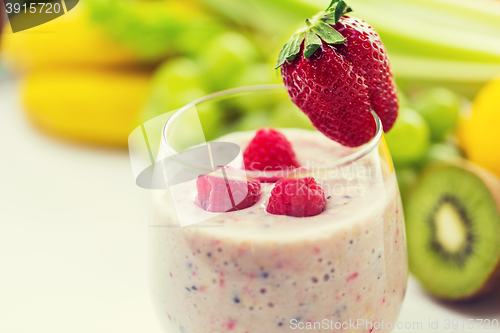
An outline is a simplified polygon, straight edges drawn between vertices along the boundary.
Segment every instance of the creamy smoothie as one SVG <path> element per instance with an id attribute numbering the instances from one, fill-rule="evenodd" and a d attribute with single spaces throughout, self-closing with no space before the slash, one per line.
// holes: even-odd
<path id="1" fill-rule="evenodd" d="M 260 201 L 250 208 L 221 214 L 200 223 L 181 228 L 175 214 L 173 200 L 178 200 L 194 214 L 202 213 L 202 208 L 195 204 L 196 187 L 186 186 L 181 195 L 173 198 L 168 190 L 154 191 L 152 195 L 152 225 L 150 229 L 152 295 L 166 333 L 214 333 L 218 332 L 257 333 L 291 332 L 302 329 L 308 332 L 378 332 L 395 324 L 405 292 L 407 277 L 406 247 L 403 214 L 395 175 L 390 166 L 380 157 L 377 149 L 359 159 L 337 167 L 331 167 L 338 160 L 353 153 L 355 149 L 344 147 L 314 131 L 290 129 L 281 130 L 292 144 L 299 163 L 304 166 L 323 188 L 327 199 L 327 206 L 321 214 L 312 217 L 298 218 L 266 213 L 266 204 L 275 183 L 263 183 Z M 233 133 L 216 141 L 236 142 L 243 151 L 256 132 Z M 241 160 L 236 160 L 233 166 L 241 168 Z"/>

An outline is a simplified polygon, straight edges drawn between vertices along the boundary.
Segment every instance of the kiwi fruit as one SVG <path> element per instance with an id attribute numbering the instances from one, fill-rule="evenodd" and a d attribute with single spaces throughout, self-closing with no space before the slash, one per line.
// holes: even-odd
<path id="1" fill-rule="evenodd" d="M 429 165 L 423 172 L 407 198 L 404 205 L 406 221 L 409 262 L 411 271 L 431 294 L 446 300 L 471 300 L 487 294 L 500 285 L 500 180 L 488 172 L 466 161 L 442 162 Z"/>

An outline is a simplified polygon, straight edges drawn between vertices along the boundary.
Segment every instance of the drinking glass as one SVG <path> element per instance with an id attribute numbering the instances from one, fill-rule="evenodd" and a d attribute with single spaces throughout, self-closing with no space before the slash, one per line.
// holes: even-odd
<path id="1" fill-rule="evenodd" d="M 302 329 L 312 332 L 358 332 L 389 331 L 395 326 L 405 293 L 408 273 L 404 219 L 398 185 L 380 119 L 372 112 L 377 128 L 375 137 L 361 147 L 349 148 L 332 141 L 314 129 L 290 100 L 282 84 L 238 88 L 214 94 L 198 100 L 174 112 L 162 128 L 155 173 L 161 184 L 151 191 L 150 244 L 150 279 L 153 301 L 164 331 L 168 333 L 210 333 L 223 332 L 254 333 L 291 332 Z M 278 128 L 291 143 L 301 167 L 293 169 L 259 171 L 243 169 L 243 151 L 260 127 L 275 127 L 274 120 L 278 112 L 288 112 L 283 119 L 289 120 L 288 128 Z M 270 214 L 266 210 L 270 194 L 278 178 L 297 179 L 312 176 L 325 192 L 326 207 L 318 216 L 298 217 Z M 229 193 L 231 181 L 261 180 L 260 200 L 251 207 L 223 212 L 207 212 L 200 206 L 197 191 L 197 178 L 203 176 L 224 177 Z M 206 141 L 204 133 L 212 131 L 213 120 L 207 114 L 235 120 L 235 125 L 207 135 L 212 139 L 220 135 L 219 139 Z M 247 119 L 238 123 L 237 118 Z"/>

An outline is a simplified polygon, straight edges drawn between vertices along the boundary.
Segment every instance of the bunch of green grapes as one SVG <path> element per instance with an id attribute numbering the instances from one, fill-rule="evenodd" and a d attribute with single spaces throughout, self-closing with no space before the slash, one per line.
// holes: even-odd
<path id="1" fill-rule="evenodd" d="M 430 88 L 410 94 L 409 100 L 401 93 L 401 106 L 399 116 L 393 128 L 385 135 L 397 173 L 399 184 L 404 197 L 406 190 L 415 180 L 418 170 L 432 161 L 445 160 L 461 157 L 461 153 L 456 144 L 456 140 L 453 136 L 460 114 L 466 103 L 463 97 L 447 89 L 441 88 Z"/>
<path id="2" fill-rule="evenodd" d="M 164 113 L 177 109 L 196 99 L 211 93 L 232 88 L 253 85 L 279 83 L 280 79 L 270 63 L 266 62 L 262 51 L 256 45 L 252 38 L 237 32 L 224 32 L 213 39 L 204 50 L 195 57 L 179 57 L 168 60 L 158 69 L 153 79 L 150 97 L 141 113 L 140 121 L 144 122 Z M 269 125 L 268 120 L 272 118 L 276 127 L 289 125 L 291 119 L 282 119 L 274 115 L 279 103 L 279 99 L 273 98 L 264 100 L 241 97 L 230 103 L 221 103 L 198 111 L 206 139 L 211 140 L 231 130 L 255 128 L 249 124 L 256 124 Z"/>

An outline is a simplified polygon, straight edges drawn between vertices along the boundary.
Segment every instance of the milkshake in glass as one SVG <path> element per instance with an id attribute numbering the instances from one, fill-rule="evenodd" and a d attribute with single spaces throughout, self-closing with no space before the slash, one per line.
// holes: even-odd
<path id="1" fill-rule="evenodd" d="M 407 278 L 407 256 L 403 213 L 396 178 L 379 119 L 374 115 L 377 125 L 377 133 L 371 141 L 358 148 L 345 147 L 329 139 L 319 132 L 301 129 L 277 129 L 290 141 L 300 167 L 281 176 L 286 177 L 313 177 L 325 192 L 326 206 L 319 215 L 307 217 L 297 217 L 269 214 L 266 209 L 275 182 L 261 182 L 261 195 L 254 205 L 244 209 L 217 214 L 205 221 L 181 227 L 175 210 L 181 207 L 194 215 L 206 213 L 197 202 L 197 188 L 190 183 L 184 184 L 172 195 L 169 189 L 152 191 L 150 239 L 150 261 L 152 296 L 165 333 L 214 333 L 218 332 L 257 333 L 291 332 L 301 328 L 310 332 L 369 332 L 390 331 L 395 324 L 405 294 Z M 265 99 L 271 94 L 284 95 L 283 89 L 254 89 L 237 93 L 222 93 L 226 99 Z M 255 130 L 228 134 L 215 141 L 234 143 L 244 150 L 255 135 Z M 173 122 L 168 122 L 163 131 L 162 149 L 171 148 L 169 144 Z M 229 166 L 241 170 L 243 162 L 240 154 Z M 212 102 L 211 97 L 196 103 L 197 108 Z M 260 177 L 247 169 L 246 176 L 252 179 Z M 188 107 L 176 111 L 183 113 Z"/>

